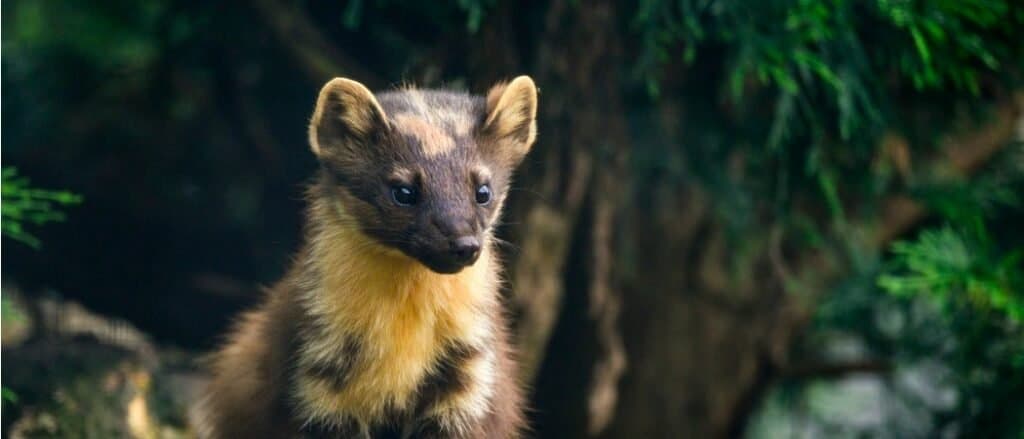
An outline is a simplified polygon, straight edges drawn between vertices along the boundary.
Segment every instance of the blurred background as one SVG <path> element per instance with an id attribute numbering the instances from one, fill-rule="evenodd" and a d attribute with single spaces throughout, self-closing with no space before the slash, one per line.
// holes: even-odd
<path id="1" fill-rule="evenodd" d="M 531 423 L 537 437 L 667 438 L 688 437 L 1024 437 L 1024 5 L 1016 0 L 776 0 L 753 2 L 726 0 L 467 0 L 428 2 L 395 0 L 111 1 L 9 0 L 2 3 L 3 436 L 8 437 L 187 437 L 185 413 L 201 375 L 195 360 L 214 346 L 234 315 L 259 299 L 261 286 L 279 279 L 300 243 L 302 189 L 316 168 L 304 131 L 320 85 L 342 75 L 382 91 L 403 82 L 484 92 L 497 81 L 529 73 L 540 87 L 539 140 L 519 173 L 501 231 L 516 337 L 531 392 Z"/>

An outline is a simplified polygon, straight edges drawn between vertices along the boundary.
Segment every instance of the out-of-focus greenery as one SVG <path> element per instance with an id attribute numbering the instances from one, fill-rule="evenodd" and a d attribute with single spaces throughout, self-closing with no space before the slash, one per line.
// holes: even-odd
<path id="1" fill-rule="evenodd" d="M 744 150 L 748 186 L 738 187 L 712 175 L 705 182 L 719 189 L 725 206 L 746 206 L 750 201 L 735 200 L 738 194 L 772 199 L 778 212 L 796 212 L 795 206 L 813 195 L 813 201 L 825 203 L 838 223 L 844 222 L 843 195 L 853 195 L 870 204 L 895 182 L 893 164 L 877 149 L 883 134 L 896 131 L 908 137 L 911 151 L 933 152 L 950 122 L 966 113 L 983 114 L 983 109 L 972 106 L 987 87 L 1020 82 L 1024 56 L 1018 29 L 1024 28 L 1024 7 L 1014 0 L 928 1 L 777 0 L 753 2 L 702 0 L 644 0 L 639 2 L 632 25 L 642 41 L 635 73 L 653 95 L 661 94 L 680 58 L 702 81 L 690 100 L 727 108 L 731 119 L 713 110 L 698 126 L 713 127 L 721 145 L 697 157 L 705 168 L 725 167 L 731 152 Z M 794 217 L 794 227 L 807 221 Z"/>
<path id="2" fill-rule="evenodd" d="M 918 437 L 939 434 L 1009 437 L 1024 433 L 1024 375 L 1024 235 L 1014 221 L 1021 219 L 1019 203 L 1024 183 L 1024 163 L 1019 144 L 1011 145 L 980 174 L 936 184 L 923 163 L 938 153 L 942 138 L 967 121 L 989 118 L 988 96 L 1019 88 L 1024 70 L 1024 4 L 1009 0 L 925 1 L 776 0 L 759 2 L 642 0 L 631 24 L 643 42 L 634 72 L 650 95 L 672 100 L 682 91 L 687 102 L 708 110 L 686 112 L 680 128 L 694 140 L 685 154 L 671 148 L 651 150 L 647 173 L 671 171 L 672 155 L 698 164 L 692 174 L 715 194 L 718 207 L 733 229 L 737 251 L 765 234 L 749 211 L 766 202 L 788 232 L 811 246 L 845 247 L 852 274 L 824 296 L 807 342 L 810 357 L 838 361 L 873 359 L 891 364 L 890 378 L 853 380 L 787 380 L 773 392 L 752 425 L 754 436 L 804 433 L 821 435 Z M 852 222 L 879 214 L 879 202 L 894 191 L 908 191 L 939 218 L 882 254 L 863 244 L 867 239 L 849 226 Z M 894 133 L 906 139 L 904 151 L 887 150 L 883 138 Z M 764 427 L 766 418 L 791 419 L 789 431 Z M 807 205 L 824 205 L 829 222 L 807 216 Z M 695 87 L 670 89 L 680 73 L 694 77 Z M 741 179 L 726 177 L 721 170 L 738 167 Z M 935 391 L 917 391 L 921 383 Z"/>
<path id="3" fill-rule="evenodd" d="M 822 107 L 807 107 L 816 98 L 829 103 L 838 117 L 819 121 L 838 129 L 844 142 L 863 135 L 863 129 L 882 128 L 886 97 L 884 87 L 892 80 L 908 79 L 917 90 L 953 88 L 979 94 L 982 76 L 1001 71 L 1006 61 L 1017 62 L 1022 50 L 1012 37 L 1024 22 L 1024 12 L 1010 0 L 925 1 L 777 0 L 758 2 L 726 2 L 711 0 L 642 0 L 634 21 L 643 36 L 645 51 L 639 72 L 645 76 L 649 89 L 656 94 L 659 87 L 658 67 L 680 52 L 684 61 L 692 65 L 700 55 L 709 56 L 711 51 L 726 59 L 725 81 L 732 98 L 737 100 L 760 87 L 771 87 L 780 97 L 769 145 L 777 145 L 797 117 L 821 113 Z"/>
<path id="4" fill-rule="evenodd" d="M 988 224 L 1009 212 L 1020 212 L 1024 185 L 1024 143 L 1017 142 L 1007 147 L 982 174 L 968 181 L 957 180 L 945 185 L 921 185 L 917 191 L 918 197 L 943 219 L 944 224 L 922 230 L 915 239 L 897 242 L 891 245 L 892 256 L 889 268 L 879 278 L 879 285 L 887 292 L 899 297 L 928 296 L 944 310 L 969 309 L 1006 319 L 1017 326 L 1024 323 L 1024 247 L 1019 246 L 1019 237 L 1004 230 L 992 232 Z"/>
<path id="5" fill-rule="evenodd" d="M 1024 144 L 1009 144 L 980 175 L 946 185 L 921 187 L 916 193 L 938 216 L 908 239 L 893 243 L 886 254 L 866 258 L 821 304 L 805 347 L 814 356 L 839 362 L 865 359 L 887 363 L 892 369 L 882 377 L 855 375 L 841 379 L 784 380 L 771 394 L 751 426 L 755 437 L 804 434 L 836 436 L 917 437 L 943 435 L 959 437 L 1018 437 L 1024 430 L 1024 401 L 1019 396 L 1024 388 L 1024 240 L 1019 228 L 1024 212 L 1019 205 L 1024 181 Z"/>
<path id="6" fill-rule="evenodd" d="M 1019 396 L 1024 387 L 1024 241 L 1018 231 L 1019 224 L 1010 224 L 997 230 L 991 230 L 993 220 L 1015 212 L 1020 219 L 1020 190 L 1024 185 L 1024 145 L 1014 144 L 988 172 L 969 184 L 959 184 L 944 190 L 934 190 L 924 197 L 941 216 L 945 224 L 922 229 L 915 239 L 893 243 L 889 264 L 878 278 L 878 284 L 885 292 L 903 301 L 924 301 L 937 310 L 936 322 L 949 337 L 930 354 L 911 356 L 917 361 L 938 358 L 951 371 L 943 384 L 957 391 L 957 404 L 937 418 L 938 424 L 964 435 L 1009 437 L 1024 434 L 1024 400 Z"/>
<path id="7" fill-rule="evenodd" d="M 776 388 L 759 417 L 796 418 L 821 435 L 920 437 L 953 434 L 992 437 L 1020 436 L 1024 417 L 1024 335 L 1023 222 L 1019 207 L 1024 162 L 1016 144 L 975 175 L 935 182 L 921 170 L 941 157 L 941 138 L 991 116 L 991 102 L 1021 89 L 1024 69 L 1024 4 L 1017 0 L 765 0 L 621 0 L 616 8 L 624 33 L 622 64 L 601 67 L 632 72 L 623 85 L 633 144 L 630 154 L 632 176 L 621 184 L 636 191 L 624 209 L 655 213 L 660 203 L 655 195 L 694 184 L 709 194 L 720 222 L 730 227 L 729 246 L 738 267 L 749 257 L 749 248 L 767 242 L 767 222 L 781 225 L 788 255 L 807 248 L 842 248 L 849 273 L 823 294 L 801 353 L 827 360 L 880 360 L 893 371 L 854 382 L 833 379 L 789 380 Z M 295 215 L 297 204 L 271 205 L 294 196 L 293 184 L 313 166 L 300 143 L 316 85 L 252 7 L 227 8 L 215 2 L 88 2 L 27 0 L 4 5 L 4 81 L 7 104 L 20 110 L 5 112 L 5 158 L 26 156 L 41 143 L 54 150 L 49 163 L 36 158 L 35 169 L 53 167 L 88 189 L 89 205 L 115 209 L 131 222 L 157 224 L 144 232 L 180 232 L 167 240 L 176 243 L 239 235 L 221 248 L 187 248 L 161 253 L 168 282 L 187 278 L 172 270 L 185 261 L 205 271 L 227 259 L 269 273 L 281 267 L 286 256 L 247 260 L 245 254 L 280 255 L 292 250 L 285 231 L 296 228 L 273 215 Z M 459 0 L 429 3 L 404 0 L 357 0 L 346 2 L 266 2 L 303 11 L 321 36 L 356 59 L 381 82 L 429 79 L 426 83 L 471 84 L 475 73 L 466 54 L 500 9 L 515 50 L 517 73 L 543 74 L 535 52 L 551 2 L 503 3 L 492 0 Z M 34 190 L 11 171 L 3 171 L 3 232 L 34 246 L 25 226 L 60 218 L 59 208 L 79 201 L 69 193 Z M 909 193 L 935 215 L 890 248 L 869 247 L 850 224 L 878 218 L 882 199 Z M 110 247 L 109 255 L 127 259 L 139 254 L 134 244 Z M 887 134 L 905 139 L 904 150 L 883 147 Z M 173 285 L 169 303 L 180 303 L 182 286 Z M 156 274 L 141 269 L 130 288 Z M 569 0 L 564 8 L 587 8 L 588 2 Z M 847 414 L 884 412 L 865 420 Z M 79 279 L 99 278 L 91 266 Z M 488 52 L 485 64 L 505 55 Z M 567 85 L 539 83 L 544 90 Z M 9 211 L 8 200 L 25 203 Z M 102 224 L 109 213 L 94 212 Z M 537 149 L 550 148 L 542 136 Z"/>
<path id="8" fill-rule="evenodd" d="M 1012 324 L 1020 324 L 1024 316 L 1024 298 L 1020 294 L 1024 285 L 1024 275 L 1020 269 L 1024 252 L 1017 248 L 1003 255 L 994 249 L 991 240 L 981 228 L 973 233 L 956 231 L 951 225 L 939 228 L 926 230 L 914 241 L 895 243 L 892 248 L 896 264 L 901 268 L 900 272 L 882 275 L 879 279 L 880 285 L 890 293 L 903 296 L 927 295 L 948 309 L 968 308 L 1004 315 Z"/>
<path id="9" fill-rule="evenodd" d="M 10 167 L 2 169 L 0 185 L 0 229 L 3 235 L 37 249 L 41 246 L 41 241 L 27 230 L 26 225 L 30 224 L 36 226 L 48 223 L 65 221 L 66 217 L 58 208 L 81 203 L 82 197 L 68 191 L 55 191 L 31 187 L 29 179 L 18 175 L 16 168 Z M 8 299 L 0 296 L 0 313 L 3 319 L 18 319 L 23 317 L 17 312 Z M 4 403 L 16 403 L 18 398 L 16 393 L 4 386 L 0 391 Z"/>
<path id="10" fill-rule="evenodd" d="M 0 319 L 9 323 L 15 320 L 20 320 L 25 317 L 19 312 L 8 298 L 0 296 Z M 0 400 L 3 404 L 12 403 L 17 403 L 18 399 L 17 394 L 12 390 L 5 386 L 0 388 Z"/>
<path id="11" fill-rule="evenodd" d="M 68 191 L 58 191 L 42 189 L 31 187 L 28 178 L 19 176 L 16 169 L 12 167 L 2 169 L 2 185 L 0 189 L 2 193 L 2 201 L 0 211 L 3 236 L 9 237 L 34 248 L 39 248 L 42 244 L 35 236 L 31 234 L 26 225 L 36 226 L 52 222 L 60 222 L 66 219 L 65 214 L 58 209 L 62 206 L 69 206 L 81 203 L 82 197 Z"/>

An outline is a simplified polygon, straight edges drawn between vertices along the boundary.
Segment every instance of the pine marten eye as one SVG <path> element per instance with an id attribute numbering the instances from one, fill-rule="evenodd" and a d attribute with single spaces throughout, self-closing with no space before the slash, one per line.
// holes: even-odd
<path id="1" fill-rule="evenodd" d="M 476 202 L 481 205 L 487 205 L 491 200 L 492 196 L 490 186 L 487 184 L 483 184 L 477 188 L 475 195 Z"/>
<path id="2" fill-rule="evenodd" d="M 404 206 L 411 206 L 417 203 L 418 199 L 418 191 L 414 187 L 403 185 L 396 185 L 391 188 L 392 199 L 399 205 Z"/>

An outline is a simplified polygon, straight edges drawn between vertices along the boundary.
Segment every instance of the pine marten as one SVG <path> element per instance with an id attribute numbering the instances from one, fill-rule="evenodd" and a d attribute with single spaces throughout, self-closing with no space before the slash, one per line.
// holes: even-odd
<path id="1" fill-rule="evenodd" d="M 405 88 L 373 95 L 363 84 L 344 78 L 333 79 L 321 89 L 309 127 L 309 143 L 319 162 L 319 171 L 308 192 L 304 245 L 285 278 L 269 289 L 262 305 L 242 317 L 224 345 L 210 360 L 211 380 L 195 413 L 197 434 L 206 438 L 408 437 L 506 438 L 519 436 L 523 427 L 522 402 L 499 292 L 501 274 L 491 237 L 509 188 L 511 175 L 536 139 L 537 88 L 528 76 L 492 87 L 486 97 L 459 92 Z"/>

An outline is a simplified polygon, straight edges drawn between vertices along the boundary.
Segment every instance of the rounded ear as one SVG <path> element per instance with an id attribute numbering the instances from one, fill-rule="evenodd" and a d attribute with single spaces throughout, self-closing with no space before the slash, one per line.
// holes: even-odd
<path id="1" fill-rule="evenodd" d="M 532 79 L 528 76 L 519 76 L 506 84 L 500 83 L 492 87 L 488 93 L 486 101 L 487 114 L 482 129 L 490 148 L 496 153 L 511 159 L 513 163 L 518 163 L 529 150 L 536 138 L 536 117 L 538 101 L 537 89 Z"/>
<path id="2" fill-rule="evenodd" d="M 371 141 L 376 130 L 386 129 L 387 125 L 385 113 L 372 93 L 361 83 L 345 78 L 334 78 L 325 84 L 319 94 L 315 109 L 309 127 L 309 140 L 311 148 L 318 157 L 346 153 L 356 153 L 356 149 Z"/>

